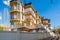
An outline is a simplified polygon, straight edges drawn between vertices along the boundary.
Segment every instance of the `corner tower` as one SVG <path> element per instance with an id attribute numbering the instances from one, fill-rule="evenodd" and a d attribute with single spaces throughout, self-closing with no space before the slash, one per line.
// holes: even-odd
<path id="1" fill-rule="evenodd" d="M 18 28 L 20 23 L 20 2 L 19 4 L 18 0 L 11 0 L 10 3 L 10 10 L 11 8 L 10 13 L 10 21 L 12 28 Z"/>

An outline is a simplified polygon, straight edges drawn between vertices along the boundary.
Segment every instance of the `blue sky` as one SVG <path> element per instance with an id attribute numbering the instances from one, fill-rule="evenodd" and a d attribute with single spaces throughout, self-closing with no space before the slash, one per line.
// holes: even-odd
<path id="1" fill-rule="evenodd" d="M 60 26 L 60 0 L 53 0 L 53 2 L 52 4 L 50 0 L 26 0 L 26 4 L 28 2 L 32 2 L 32 6 L 33 6 L 35 10 L 39 12 L 40 16 L 45 16 L 43 17 L 47 18 L 51 20 L 51 27 L 58 26 Z M 7 17 L 8 21 L 5 21 L 7 23 L 8 22 L 9 24 L 8 20 L 9 21 L 10 14 L 9 16 L 10 9 L 9 6 L 6 5 L 2 2 L 5 0 L 1 0 L 0 3 L 0 16 L 2 13 L 2 19 L 0 19 L 0 24 L 3 24 L 4 22 L 4 11 L 5 7 L 8 11 L 8 19 Z"/>

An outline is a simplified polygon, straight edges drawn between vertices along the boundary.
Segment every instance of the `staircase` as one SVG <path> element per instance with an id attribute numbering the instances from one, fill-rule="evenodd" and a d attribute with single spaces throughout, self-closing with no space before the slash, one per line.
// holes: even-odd
<path id="1" fill-rule="evenodd" d="M 43 25 L 43 24 L 39 26 L 43 27 L 48 33 L 49 31 L 49 34 L 52 36 L 50 38 L 42 39 L 43 40 L 60 40 L 60 39 L 59 35 L 57 35 L 48 28 L 47 28 L 44 26 Z"/>

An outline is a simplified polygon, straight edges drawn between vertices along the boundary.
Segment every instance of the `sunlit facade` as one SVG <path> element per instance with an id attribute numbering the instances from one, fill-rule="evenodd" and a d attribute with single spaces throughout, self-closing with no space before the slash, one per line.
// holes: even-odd
<path id="1" fill-rule="evenodd" d="M 13 1 L 11 1 L 10 4 L 11 12 L 10 10 L 10 14 L 11 18 L 10 16 L 11 21 L 10 19 L 11 25 L 11 26 L 16 26 L 17 29 L 18 25 L 17 27 L 16 25 L 20 24 L 20 3 Z"/>
<path id="2" fill-rule="evenodd" d="M 47 18 L 42 17 L 42 23 L 45 27 L 46 25 L 46 28 L 50 28 L 50 19 L 45 19 Z"/>
<path id="3" fill-rule="evenodd" d="M 42 23 L 41 17 L 39 16 L 38 12 L 33 9 L 35 8 L 33 8 L 31 3 L 29 3 L 24 5 L 20 3 L 16 0 L 12 0 L 14 1 L 10 1 L 10 6 L 11 10 L 10 13 L 11 19 L 10 20 L 11 24 L 11 28 L 20 28 L 20 31 L 29 31 L 29 32 L 33 30 L 33 29 L 37 29 L 38 31 L 37 27 L 38 29 L 38 25 Z"/>

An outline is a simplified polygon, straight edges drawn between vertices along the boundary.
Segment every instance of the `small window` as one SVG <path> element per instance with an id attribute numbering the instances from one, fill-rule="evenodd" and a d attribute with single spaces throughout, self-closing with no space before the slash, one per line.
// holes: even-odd
<path id="1" fill-rule="evenodd" d="M 17 9 L 17 6 L 14 6 L 14 9 Z"/>
<path id="2" fill-rule="evenodd" d="M 12 22 L 11 25 L 14 25 L 14 22 Z"/>

